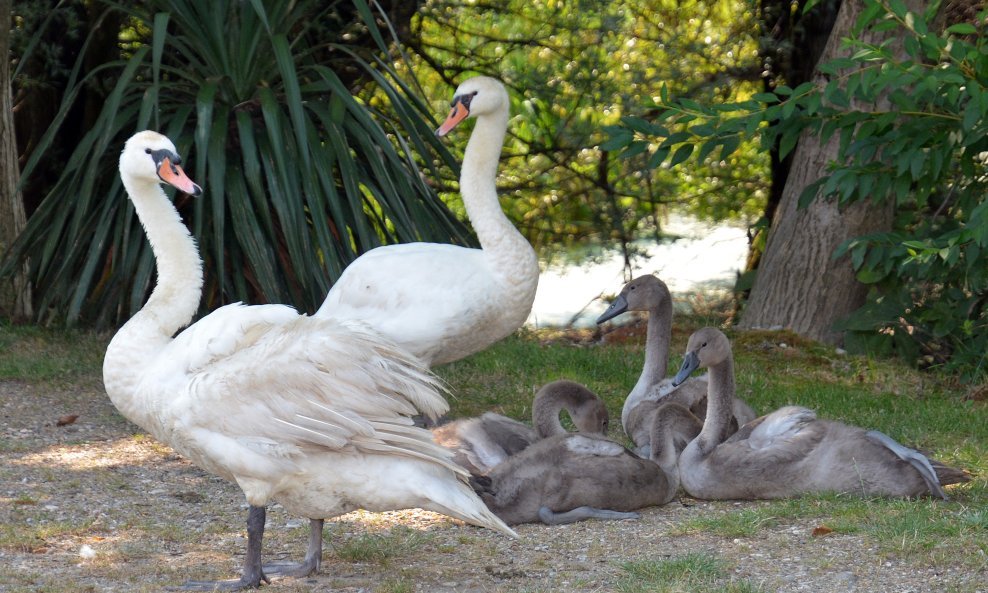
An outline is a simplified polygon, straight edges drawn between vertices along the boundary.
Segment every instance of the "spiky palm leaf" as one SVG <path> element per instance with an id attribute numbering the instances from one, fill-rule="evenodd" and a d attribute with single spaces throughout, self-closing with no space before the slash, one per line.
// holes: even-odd
<path id="1" fill-rule="evenodd" d="M 341 4 L 314 0 L 276 3 L 228 0 L 154 0 L 140 4 L 144 9 L 124 8 L 136 30 L 150 42 L 133 44 L 128 60 L 103 65 L 88 78 L 114 73 L 117 80 L 95 125 L 75 148 L 61 175 L 11 252 L 7 270 L 28 257 L 44 318 L 105 326 L 118 323 L 140 308 L 154 280 L 153 257 L 116 173 L 117 156 L 126 138 L 140 129 L 153 128 L 171 137 L 184 157 L 187 171 L 206 191 L 201 199 L 179 198 L 177 205 L 198 241 L 206 264 L 206 309 L 233 300 L 284 302 L 314 311 L 345 265 L 361 252 L 384 243 L 423 240 L 469 242 L 469 235 L 424 182 L 413 153 L 451 165 L 449 153 L 435 140 L 425 107 L 390 71 L 387 60 L 365 58 L 335 39 L 326 41 L 327 22 L 339 22 Z M 392 119 L 385 118 L 354 97 L 337 73 L 342 67 L 363 69 L 363 77 L 382 85 L 394 106 Z M 382 53 L 388 50 L 365 0 L 347 0 L 345 7 L 354 11 Z M 59 137 L 57 120 L 25 169 L 26 177 Z M 62 119 L 85 78 L 65 97 Z"/>

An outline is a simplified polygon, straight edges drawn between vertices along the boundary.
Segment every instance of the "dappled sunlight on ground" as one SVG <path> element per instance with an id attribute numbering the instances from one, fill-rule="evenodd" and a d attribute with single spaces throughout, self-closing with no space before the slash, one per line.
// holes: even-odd
<path id="1" fill-rule="evenodd" d="M 85 443 L 71 446 L 65 445 L 56 445 L 12 459 L 10 463 L 20 465 L 34 465 L 47 468 L 58 467 L 78 471 L 100 468 L 117 467 L 121 465 L 141 465 L 153 462 L 170 453 L 170 449 L 164 446 L 143 438 L 137 439 L 131 436 L 97 443 Z"/>

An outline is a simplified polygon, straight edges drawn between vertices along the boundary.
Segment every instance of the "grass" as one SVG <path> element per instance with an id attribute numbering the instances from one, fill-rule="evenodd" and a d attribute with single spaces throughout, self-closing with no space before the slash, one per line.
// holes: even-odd
<path id="1" fill-rule="evenodd" d="M 882 431 L 905 444 L 922 449 L 944 462 L 970 470 L 975 475 L 971 483 L 948 489 L 951 501 L 868 499 L 827 494 L 747 505 L 739 510 L 690 520 L 672 534 L 709 532 L 727 538 L 755 538 L 763 528 L 810 518 L 840 534 L 862 534 L 874 541 L 882 554 L 928 558 L 935 564 L 948 557 L 970 568 L 985 568 L 988 551 L 988 530 L 983 509 L 988 501 L 988 403 L 964 398 L 968 390 L 949 377 L 920 372 L 898 362 L 849 356 L 786 332 L 749 332 L 732 335 L 739 394 L 761 413 L 792 403 L 815 409 L 819 416 Z M 517 418 L 529 419 L 531 398 L 543 383 L 562 377 L 585 383 L 605 400 L 612 419 L 612 438 L 624 438 L 617 426 L 624 397 L 637 381 L 643 358 L 643 346 L 640 340 L 603 346 L 532 335 L 512 337 L 473 357 L 439 368 L 437 372 L 452 386 L 455 396 L 450 415 L 457 418 L 493 409 Z M 674 332 L 672 369 L 678 363 L 690 330 Z"/>
<path id="2" fill-rule="evenodd" d="M 668 559 L 631 562 L 622 564 L 621 568 L 624 574 L 618 579 L 617 590 L 621 593 L 758 593 L 763 590 L 746 580 L 734 580 L 729 577 L 726 564 L 712 553 L 696 552 Z"/>
<path id="3" fill-rule="evenodd" d="M 18 326 L 0 322 L 0 380 L 17 380 L 33 382 L 62 382 L 99 378 L 104 354 L 110 335 L 79 330 L 64 330 L 48 329 L 31 326 Z"/>
<path id="4" fill-rule="evenodd" d="M 368 562 L 382 565 L 386 565 L 394 558 L 413 553 L 427 543 L 430 539 L 429 534 L 403 527 L 395 527 L 380 533 L 369 533 L 360 535 L 342 543 L 336 543 L 336 538 L 330 538 L 329 542 L 336 556 L 348 562 Z"/>
<path id="5" fill-rule="evenodd" d="M 830 494 L 750 503 L 687 520 L 662 537 L 699 533 L 727 539 L 750 539 L 755 546 L 764 529 L 780 526 L 825 526 L 832 532 L 819 538 L 862 537 L 883 557 L 908 559 L 925 566 L 953 565 L 976 573 L 988 570 L 988 401 L 966 398 L 971 391 L 948 377 L 919 372 L 896 362 L 837 354 L 833 349 L 784 332 L 732 333 L 739 394 L 762 413 L 790 403 L 814 408 L 820 416 L 883 431 L 903 443 L 927 450 L 944 462 L 966 468 L 975 474 L 971 483 L 950 489 L 951 501 L 867 499 Z M 580 381 L 602 396 L 612 416 L 612 438 L 623 438 L 617 424 L 624 396 L 631 390 L 641 370 L 643 347 L 640 339 L 602 345 L 588 332 L 581 336 L 529 332 L 513 336 L 472 357 L 437 369 L 452 391 L 450 416 L 459 417 L 495 410 L 520 419 L 530 419 L 532 397 L 542 384 L 562 378 Z M 79 331 L 58 331 L 0 324 L 0 379 L 47 384 L 99 382 L 107 336 Z M 709 553 L 621 565 L 620 591 L 754 592 L 760 590 L 747 581 L 732 581 L 724 561 Z M 28 491 L 0 501 L 0 514 L 13 521 L 0 522 L 0 550 L 28 550 L 45 545 L 47 540 L 79 537 L 91 529 L 89 520 L 32 524 L 25 519 L 41 513 L 46 497 Z M 357 535 L 346 541 L 331 536 L 329 549 L 341 560 L 387 567 L 432 545 L 428 533 L 396 528 Z M 691 328 L 675 328 L 670 369 L 677 366 Z M 412 588 L 408 577 L 395 574 L 392 580 L 379 583 L 375 591 L 398 593 Z M 28 441 L 0 437 L 0 454 L 15 455 L 33 447 Z M 149 534 L 162 535 L 151 526 L 141 525 Z M 474 535 L 459 543 L 473 546 Z"/>
<path id="6" fill-rule="evenodd" d="M 88 532 L 93 523 L 91 519 L 85 518 L 57 521 L 45 521 L 43 512 L 23 512 L 23 505 L 18 505 L 5 519 L 0 525 L 0 550 L 31 552 L 45 547 L 48 541 L 63 538 L 67 536 L 80 536 Z"/>

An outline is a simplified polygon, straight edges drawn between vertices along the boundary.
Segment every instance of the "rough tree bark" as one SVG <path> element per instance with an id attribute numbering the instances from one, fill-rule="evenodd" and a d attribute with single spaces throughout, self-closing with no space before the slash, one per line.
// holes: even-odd
<path id="1" fill-rule="evenodd" d="M 16 238 L 27 224 L 22 198 L 18 190 L 19 174 L 18 153 L 13 124 L 9 50 L 9 36 L 12 23 L 11 16 L 11 0 L 0 0 L 0 66 L 0 257 L 4 254 L 7 248 Z M 25 269 L 14 276 L 12 282 L 0 285 L 0 315 L 18 321 L 27 320 L 31 315 L 31 293 Z"/>
<path id="2" fill-rule="evenodd" d="M 739 324 L 743 328 L 785 327 L 814 340 L 837 344 L 842 342 L 843 335 L 832 326 L 865 303 L 867 288 L 858 282 L 848 257 L 833 259 L 834 250 L 845 240 L 866 234 L 890 229 L 894 213 L 892 200 L 876 204 L 870 200 L 839 208 L 835 200 L 817 197 L 807 208 L 798 209 L 798 199 L 804 188 L 824 174 L 826 164 L 837 159 L 838 139 L 823 144 L 812 132 L 803 132 L 793 157 L 793 164 L 784 188 L 781 202 L 774 216 L 765 252 L 760 262 L 757 275 Z M 845 0 L 841 6 L 826 46 L 818 63 L 823 63 L 841 56 L 841 39 L 847 37 L 862 8 L 860 0 Z M 864 33 L 866 40 L 877 43 L 881 37 L 873 33 Z M 852 104 L 853 109 L 874 109 L 875 105 Z M 813 79 L 819 84 L 824 85 L 826 81 L 818 71 Z"/>

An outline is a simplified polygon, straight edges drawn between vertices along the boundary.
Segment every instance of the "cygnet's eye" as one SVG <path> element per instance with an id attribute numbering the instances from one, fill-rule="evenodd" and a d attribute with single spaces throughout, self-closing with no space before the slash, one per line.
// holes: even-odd
<path id="1" fill-rule="evenodd" d="M 707 342 L 705 342 L 701 344 L 701 348 L 707 346 Z"/>

